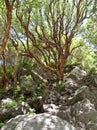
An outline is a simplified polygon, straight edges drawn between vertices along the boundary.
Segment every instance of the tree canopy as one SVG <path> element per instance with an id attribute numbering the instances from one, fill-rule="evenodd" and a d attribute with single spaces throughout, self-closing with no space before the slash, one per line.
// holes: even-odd
<path id="1" fill-rule="evenodd" d="M 7 12 L 6 16 L 5 21 L 6 19 L 4 36 L 2 41 L 2 45 L 0 50 L 0 54 L 2 54 L 8 40 L 8 36 L 9 34 L 9 39 L 12 43 L 15 48 L 20 52 L 22 56 L 26 56 L 32 58 L 33 58 L 41 65 L 48 70 L 55 74 L 58 80 L 59 80 L 63 79 L 64 73 L 64 66 L 66 65 L 68 58 L 76 49 L 77 48 L 82 46 L 82 42 L 81 44 L 75 44 L 75 46 L 70 46 L 73 44 L 74 38 L 78 38 L 80 37 L 86 22 L 90 17 L 91 20 L 93 15 L 96 14 L 96 1 L 94 0 L 48 0 L 50 1 L 44 0 L 32 0 L 26 1 L 28 0 L 21 0 L 23 1 L 17 0 L 7 1 L 5 0 L 5 4 L 3 1 L 0 3 L 4 8 L 3 4 L 6 5 L 6 9 L 5 9 Z M 87 33 L 89 27 L 90 31 L 91 29 L 92 23 L 88 22 L 87 26 L 87 30 L 85 29 L 86 34 L 85 36 L 90 42 L 94 40 L 95 41 L 96 41 L 96 37 L 89 38 L 89 36 L 91 37 L 89 33 Z M 94 23 L 93 19 L 92 22 Z"/>

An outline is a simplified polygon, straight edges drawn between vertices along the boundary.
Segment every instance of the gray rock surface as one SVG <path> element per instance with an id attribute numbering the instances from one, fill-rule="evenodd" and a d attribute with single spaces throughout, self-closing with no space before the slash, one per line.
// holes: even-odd
<path id="1" fill-rule="evenodd" d="M 20 83 L 21 88 L 21 92 L 25 94 L 30 94 L 28 93 L 34 92 L 37 87 L 37 85 L 33 80 L 31 75 L 25 76 L 27 75 L 21 77 L 21 85 Z"/>
<path id="2" fill-rule="evenodd" d="M 84 86 L 80 87 L 76 90 L 75 90 L 74 94 L 73 92 L 69 98 L 68 97 L 67 105 L 72 105 L 79 101 L 80 101 L 86 98 L 89 99 L 92 104 L 94 104 L 94 105 L 97 110 L 97 88 L 93 86 L 91 88 L 87 86 Z"/>
<path id="3" fill-rule="evenodd" d="M 10 119 L 18 115 L 23 114 L 24 114 L 21 107 L 14 107 L 10 108 L 0 108 L 0 121 L 2 121 L 2 122 Z"/>
<path id="4" fill-rule="evenodd" d="M 33 94 L 27 99 L 27 101 L 32 107 L 37 108 L 40 110 L 43 108 L 38 106 L 43 106 L 44 102 L 45 104 L 44 106 L 45 112 L 50 113 L 48 114 L 45 113 L 33 116 L 34 115 L 24 115 L 18 116 L 17 115 L 22 114 L 26 114 L 19 108 L 18 110 L 14 108 L 15 109 L 10 108 L 7 112 L 0 109 L 0 121 L 5 121 L 7 117 L 7 119 L 9 119 L 15 116 L 17 117 L 10 120 L 5 125 L 1 130 L 75 130 L 76 127 L 76 130 L 97 130 L 97 73 L 92 70 L 89 73 L 85 74 L 87 73 L 78 66 L 73 68 L 70 73 L 64 77 L 63 84 L 59 86 L 54 82 L 53 81 L 51 85 L 50 83 L 51 90 L 47 89 L 45 95 L 49 94 L 48 100 L 47 97 L 45 102 L 45 100 L 41 100 L 43 95 L 38 97 L 33 101 Z M 34 93 L 39 83 L 40 85 L 43 80 L 43 79 L 36 74 L 33 73 L 32 75 L 26 77 L 24 76 L 21 81 L 22 93 L 30 95 L 27 93 Z M 12 101 L 8 99 L 9 100 L 2 100 L 2 104 L 12 103 Z M 56 90 L 56 86 L 59 88 L 61 87 L 61 89 L 57 89 Z M 71 123 L 74 127 L 70 126 Z M 36 80 L 34 82 L 33 78 L 34 79 Z"/>
<path id="5" fill-rule="evenodd" d="M 31 107 L 25 102 L 21 102 L 23 103 L 13 106 L 8 107 L 4 106 L 7 105 L 5 104 L 3 104 L 3 107 L 0 108 L 0 121 L 4 122 L 5 121 L 17 116 L 17 115 L 21 115 L 33 112 L 35 110 L 31 109 Z M 12 101 L 14 101 L 10 99 L 10 100 L 8 98 L 7 100 L 5 99 L 4 98 L 3 103 L 7 103 L 8 104 L 9 103 L 11 103 L 11 102 Z M 10 102 L 9 101 L 8 103 L 9 100 Z"/>
<path id="6" fill-rule="evenodd" d="M 87 75 L 86 71 L 85 71 L 81 69 L 77 66 L 69 73 L 69 77 L 75 79 L 80 79 Z"/>
<path id="7" fill-rule="evenodd" d="M 88 124 L 90 121 L 94 121 L 94 123 L 97 118 L 97 112 L 94 106 L 88 99 L 84 99 L 84 100 L 78 102 L 72 106 L 72 114 L 76 119 L 76 121 L 83 122 L 81 123 Z"/>
<path id="8" fill-rule="evenodd" d="M 8 121 L 5 125 L 5 126 L 2 127 L 1 130 L 78 130 L 75 128 L 70 124 L 66 121 L 61 119 L 60 117 L 59 119 L 59 117 L 44 113 L 43 114 L 33 115 L 21 115 L 14 118 Z"/>
<path id="9" fill-rule="evenodd" d="M 95 121 L 94 120 L 89 122 L 88 121 L 87 128 L 89 130 L 97 130 L 97 117 Z"/>
<path id="10" fill-rule="evenodd" d="M 47 108 L 47 111 L 51 114 L 56 115 L 62 119 L 65 120 L 74 125 L 77 130 L 96 130 L 97 128 L 97 110 L 95 108 L 94 104 L 91 103 L 90 100 L 86 99 L 81 100 L 83 101 L 79 101 L 73 105 L 69 106 L 65 106 L 64 104 L 58 107 L 53 104 Z"/>

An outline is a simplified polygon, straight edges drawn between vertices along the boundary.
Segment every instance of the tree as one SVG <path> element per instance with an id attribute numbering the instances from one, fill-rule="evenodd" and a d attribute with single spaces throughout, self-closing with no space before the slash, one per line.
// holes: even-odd
<path id="1" fill-rule="evenodd" d="M 5 2 L 4 4 L 2 0 L 0 4 L 2 4 L 0 5 L 5 4 L 6 5 L 7 15 L 7 20 L 6 24 L 3 38 L 0 49 L 0 55 L 2 55 L 6 46 L 9 34 L 11 23 L 12 15 L 12 11 L 13 5 L 15 1 L 16 0 L 12 0 L 12 2 L 8 1 L 10 0 L 5 0 Z"/>
<path id="2" fill-rule="evenodd" d="M 62 80 L 64 75 L 64 67 L 66 64 L 67 60 L 70 55 L 78 46 L 75 47 L 71 49 L 70 48 L 74 37 L 79 34 L 80 27 L 81 29 L 83 22 L 84 24 L 84 20 L 90 17 L 94 2 L 93 0 L 52 0 L 46 1 L 48 0 L 40 1 L 40 4 L 38 0 L 37 0 L 33 2 L 31 0 L 29 1 L 21 1 L 17 0 L 16 11 L 16 15 L 21 25 L 22 29 L 24 29 L 24 32 L 20 34 L 16 33 L 18 37 L 20 35 L 19 39 L 23 45 L 24 49 L 21 54 L 28 57 L 33 58 L 40 64 L 45 68 L 50 71 L 56 75 L 58 80 Z M 25 40 L 27 42 L 22 42 Z"/>

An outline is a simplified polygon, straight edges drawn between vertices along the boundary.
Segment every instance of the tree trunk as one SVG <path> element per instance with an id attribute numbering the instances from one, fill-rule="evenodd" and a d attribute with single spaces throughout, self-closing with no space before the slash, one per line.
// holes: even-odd
<path id="1" fill-rule="evenodd" d="M 64 71 L 65 61 L 61 59 L 60 61 L 62 62 L 59 62 L 58 68 L 56 70 L 57 79 L 58 81 L 63 80 L 64 75 Z"/>
<path id="2" fill-rule="evenodd" d="M 13 5 L 15 1 L 15 0 L 12 1 L 12 5 L 11 5 L 9 0 L 5 0 L 5 3 L 7 11 L 7 20 L 5 29 L 4 34 L 4 36 L 1 47 L 0 48 L 0 55 L 2 55 L 4 51 L 9 37 L 9 33 L 11 24 L 12 16 L 12 11 Z"/>

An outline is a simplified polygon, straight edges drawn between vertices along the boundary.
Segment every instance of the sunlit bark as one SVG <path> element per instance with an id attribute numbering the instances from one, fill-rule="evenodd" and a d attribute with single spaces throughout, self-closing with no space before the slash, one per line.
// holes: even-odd
<path id="1" fill-rule="evenodd" d="M 93 0 L 73 0 L 69 1 L 59 0 L 50 0 L 47 5 L 39 9 L 38 13 L 40 18 L 41 19 L 36 18 L 36 21 L 33 20 L 33 15 L 38 12 L 37 11 L 33 13 L 34 10 L 30 9 L 32 8 L 27 8 L 27 10 L 26 10 L 28 13 L 26 18 L 24 21 L 25 14 L 21 13 L 19 13 L 19 8 L 17 8 L 16 15 L 22 27 L 25 31 L 26 36 L 29 42 L 27 42 L 27 46 L 24 45 L 24 50 L 22 51 L 22 55 L 25 56 L 32 58 L 34 58 L 37 62 L 50 71 L 56 75 L 58 80 L 59 80 L 63 79 L 64 73 L 64 67 L 66 63 L 68 58 L 71 53 L 76 47 L 74 47 L 71 51 L 70 49 L 72 42 L 72 40 L 78 32 L 79 31 L 78 28 L 83 23 L 84 19 L 88 18 L 89 16 L 88 12 L 90 7 L 92 3 L 93 5 Z M 31 50 L 30 47 L 29 43 L 32 43 L 33 47 L 39 52 L 39 55 Z M 51 65 L 51 61 L 53 61 L 54 65 L 54 66 Z M 30 27 L 33 28 L 34 31 L 31 31 Z M 49 33 L 47 36 L 47 32 L 46 30 L 47 28 Z M 18 0 L 17 5 L 19 5 L 19 1 Z M 42 57 L 42 61 L 41 59 L 40 57 Z"/>
<path id="2" fill-rule="evenodd" d="M 4 37 L 1 44 L 0 51 L 0 55 L 2 55 L 4 51 L 8 40 L 10 28 L 11 24 L 12 16 L 12 11 L 13 5 L 15 1 L 16 0 L 11 1 L 13 2 L 11 4 L 9 0 L 5 0 L 5 2 L 7 13 L 7 20 L 5 29 L 4 33 Z"/>

